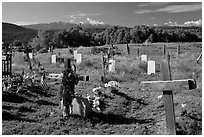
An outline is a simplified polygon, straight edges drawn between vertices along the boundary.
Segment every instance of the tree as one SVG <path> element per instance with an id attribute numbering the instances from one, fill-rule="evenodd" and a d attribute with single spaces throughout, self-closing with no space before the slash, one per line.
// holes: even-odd
<path id="1" fill-rule="evenodd" d="M 13 46 L 18 47 L 22 46 L 22 42 L 19 40 L 14 40 L 13 42 Z"/>

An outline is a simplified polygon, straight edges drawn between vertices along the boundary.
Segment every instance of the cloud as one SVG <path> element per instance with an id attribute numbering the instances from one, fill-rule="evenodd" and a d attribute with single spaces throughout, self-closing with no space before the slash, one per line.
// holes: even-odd
<path id="1" fill-rule="evenodd" d="M 202 10 L 202 5 L 200 2 L 199 4 L 183 5 L 176 5 L 166 6 L 162 8 L 156 9 L 151 9 L 153 10 L 147 9 L 143 9 L 135 11 L 134 13 L 137 14 L 151 13 L 160 12 L 174 13 L 185 12 L 190 12 Z M 146 6 L 148 6 L 147 4 Z"/>
<path id="2" fill-rule="evenodd" d="M 184 25 L 189 26 L 202 26 L 202 20 L 200 19 L 196 21 L 188 21 L 184 23 Z"/>
<path id="3" fill-rule="evenodd" d="M 170 2 L 145 2 L 147 3 L 137 5 L 137 7 L 157 7 L 165 5 L 169 3 Z"/>
<path id="4" fill-rule="evenodd" d="M 104 22 L 100 22 L 97 20 L 93 20 L 89 18 L 87 18 L 87 21 L 91 24 L 95 25 L 100 24 L 104 24 Z"/>
<path id="5" fill-rule="evenodd" d="M 169 6 L 162 8 L 159 9 L 154 12 L 164 12 L 173 13 L 184 12 L 188 12 L 202 10 L 202 4 L 194 4 L 192 5 L 175 5 Z"/>
<path id="6" fill-rule="evenodd" d="M 73 14 L 63 15 L 62 16 L 67 18 L 74 19 L 74 20 L 77 19 L 82 18 L 88 16 L 96 16 L 101 14 L 95 13 L 89 13 L 91 14 L 86 13 L 82 13 L 79 11 L 75 12 L 73 13 L 75 14 L 71 13 Z M 79 14 L 79 12 L 80 12 L 80 13 Z"/>
<path id="7" fill-rule="evenodd" d="M 80 13 L 78 14 L 69 15 L 65 15 L 63 16 L 71 19 L 73 19 L 81 18 L 88 15 L 85 13 Z"/>
<path id="8" fill-rule="evenodd" d="M 71 19 L 70 22 L 73 23 L 75 21 Z"/>
<path id="9" fill-rule="evenodd" d="M 164 23 L 164 25 L 169 26 L 180 26 L 176 23 L 178 22 L 172 22 L 169 20 L 168 22 Z"/>
<path id="10" fill-rule="evenodd" d="M 18 22 L 11 22 L 12 24 L 21 25 L 19 26 L 23 25 L 27 25 L 38 24 L 38 22 L 28 22 L 24 21 L 20 21 Z"/>
<path id="11" fill-rule="evenodd" d="M 187 21 L 182 24 L 178 24 L 177 22 L 172 22 L 169 20 L 168 22 L 164 23 L 164 25 L 171 26 L 202 26 L 202 20 L 200 19 L 196 21 Z"/>
<path id="12" fill-rule="evenodd" d="M 136 11 L 133 13 L 137 14 L 141 14 L 153 12 L 150 10 L 138 10 L 140 11 Z"/>

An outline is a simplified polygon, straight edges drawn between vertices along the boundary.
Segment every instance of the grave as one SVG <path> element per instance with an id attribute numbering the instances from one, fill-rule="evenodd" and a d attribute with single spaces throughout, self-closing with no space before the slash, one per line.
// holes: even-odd
<path id="1" fill-rule="evenodd" d="M 148 61 L 147 70 L 147 75 L 155 74 L 155 61 L 151 60 L 152 61 Z"/>
<path id="2" fill-rule="evenodd" d="M 81 97 L 75 97 L 72 102 L 71 106 L 71 110 L 70 114 L 74 115 L 78 115 L 84 117 L 86 117 L 90 115 L 92 111 L 92 108 L 89 102 L 88 103 L 88 99 Z"/>
<path id="3" fill-rule="evenodd" d="M 32 59 L 33 59 L 33 53 L 29 53 L 29 58 Z"/>
<path id="4" fill-rule="evenodd" d="M 52 63 L 56 63 L 57 57 L 56 55 L 52 55 L 51 62 Z"/>
<path id="5" fill-rule="evenodd" d="M 143 61 L 147 62 L 147 55 L 141 55 L 141 61 Z"/>
<path id="6" fill-rule="evenodd" d="M 82 59 L 82 54 L 77 54 L 76 57 L 76 63 L 79 64 L 81 63 Z"/>
<path id="7" fill-rule="evenodd" d="M 110 74 L 111 73 L 115 73 L 115 60 L 114 59 L 110 59 L 109 62 L 109 66 L 108 66 Z"/>
<path id="8" fill-rule="evenodd" d="M 74 59 L 78 60 L 77 59 L 77 55 L 78 53 L 76 49 L 73 53 L 74 53 Z"/>

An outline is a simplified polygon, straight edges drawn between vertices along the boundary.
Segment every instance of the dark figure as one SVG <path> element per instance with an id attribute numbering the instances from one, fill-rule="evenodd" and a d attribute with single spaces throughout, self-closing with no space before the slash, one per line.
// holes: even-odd
<path id="1" fill-rule="evenodd" d="M 60 91 L 60 98 L 61 104 L 61 108 L 63 111 L 63 117 L 65 117 L 69 115 L 71 110 L 70 107 L 71 109 L 71 104 L 75 94 L 74 89 L 75 89 L 75 85 L 78 84 L 78 77 L 71 68 L 67 68 L 67 69 L 63 71 L 62 83 Z"/>

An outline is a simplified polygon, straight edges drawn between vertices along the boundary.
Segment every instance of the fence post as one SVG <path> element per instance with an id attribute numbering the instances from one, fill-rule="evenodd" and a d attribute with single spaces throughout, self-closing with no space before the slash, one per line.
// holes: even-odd
<path id="1" fill-rule="evenodd" d="M 137 49 L 137 56 L 139 59 L 140 55 L 138 54 L 140 54 L 139 51 L 140 53 L 140 49 L 138 47 Z"/>
<path id="2" fill-rule="evenodd" d="M 127 44 L 127 53 L 130 54 L 130 51 L 128 43 Z"/>
<path id="3" fill-rule="evenodd" d="M 106 77 L 105 68 L 105 64 L 104 55 L 102 51 L 101 53 L 101 62 L 102 70 L 102 74 L 101 81 L 104 82 L 106 81 Z"/>
<path id="4" fill-rule="evenodd" d="M 166 54 L 166 45 L 164 43 L 163 50 L 163 56 L 167 55 Z"/>
<path id="5" fill-rule="evenodd" d="M 179 57 L 180 51 L 180 45 L 178 45 L 177 50 L 177 57 Z"/>

